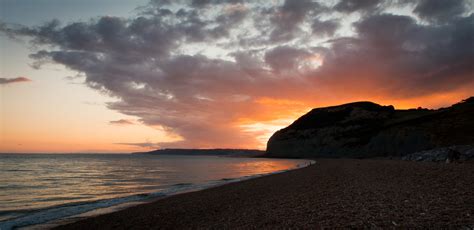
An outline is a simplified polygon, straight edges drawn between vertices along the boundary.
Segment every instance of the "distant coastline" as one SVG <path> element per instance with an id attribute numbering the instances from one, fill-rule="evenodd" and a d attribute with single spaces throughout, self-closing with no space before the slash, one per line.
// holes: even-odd
<path id="1" fill-rule="evenodd" d="M 243 157 L 256 157 L 263 156 L 266 152 L 262 150 L 248 149 L 228 149 L 224 148 L 208 149 L 194 149 L 169 148 L 165 149 L 161 149 L 145 152 L 135 152 L 131 154 L 139 154 L 162 155 L 177 155 L 200 156 L 222 156 Z"/>

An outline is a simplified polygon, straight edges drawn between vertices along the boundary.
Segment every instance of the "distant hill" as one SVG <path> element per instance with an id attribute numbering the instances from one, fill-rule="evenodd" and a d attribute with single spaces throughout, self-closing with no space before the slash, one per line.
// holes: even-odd
<path id="1" fill-rule="evenodd" d="M 289 126 L 274 133 L 267 143 L 267 156 L 272 157 L 364 157 L 387 156 L 403 156 L 415 152 L 434 148 L 455 145 L 474 145 L 474 96 L 450 107 L 436 110 L 420 109 L 396 110 L 391 106 L 383 106 L 370 102 L 357 102 L 336 106 L 314 109 L 298 119 Z"/>
<path id="2" fill-rule="evenodd" d="M 206 155 L 215 156 L 240 156 L 251 157 L 264 155 L 265 151 L 258 150 L 238 149 L 161 149 L 148 152 L 133 153 L 136 154 L 141 154 L 164 155 L 183 155 L 202 156 Z"/>

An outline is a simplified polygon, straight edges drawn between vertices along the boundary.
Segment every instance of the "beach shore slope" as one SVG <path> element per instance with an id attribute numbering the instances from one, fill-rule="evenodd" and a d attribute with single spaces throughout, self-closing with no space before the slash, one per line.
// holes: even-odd
<path id="1" fill-rule="evenodd" d="M 292 171 L 230 184 L 201 191 L 182 194 L 108 214 L 93 217 L 73 223 L 56 227 L 56 229 L 178 229 L 203 228 L 208 229 L 243 228 L 247 229 L 350 227 L 474 227 L 474 163 L 454 164 L 410 162 L 395 160 L 318 159 L 315 165 Z"/>

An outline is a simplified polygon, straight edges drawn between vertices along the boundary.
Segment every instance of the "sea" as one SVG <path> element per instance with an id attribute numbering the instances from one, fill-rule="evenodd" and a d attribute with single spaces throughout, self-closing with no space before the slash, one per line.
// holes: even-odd
<path id="1" fill-rule="evenodd" d="M 44 226 L 48 223 L 58 223 L 62 220 L 74 219 L 88 213 L 101 213 L 97 210 L 111 210 L 115 207 L 127 207 L 127 204 L 139 204 L 152 200 L 176 194 L 199 190 L 256 177 L 285 171 L 306 166 L 312 163 L 308 160 L 231 157 L 211 156 L 184 156 L 133 154 L 0 154 L 0 230 L 37 226 Z"/>

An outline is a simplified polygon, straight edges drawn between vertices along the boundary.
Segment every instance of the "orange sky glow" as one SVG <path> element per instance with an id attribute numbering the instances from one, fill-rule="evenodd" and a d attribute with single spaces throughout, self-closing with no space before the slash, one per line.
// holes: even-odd
<path id="1" fill-rule="evenodd" d="M 12 1 L 0 20 L 0 153 L 123 153 L 147 151 L 159 148 L 226 148 L 265 149 L 268 138 L 276 131 L 287 126 L 311 109 L 359 101 L 370 101 L 383 105 L 393 105 L 396 109 L 423 108 L 435 109 L 449 106 L 474 95 L 474 48 L 472 44 L 474 15 L 473 6 L 464 1 L 450 1 L 441 9 L 431 1 L 360 1 L 346 0 L 324 1 L 219 1 L 209 5 L 206 1 L 152 1 L 142 0 L 138 3 L 124 2 L 110 8 L 107 2 L 81 6 L 87 9 L 80 12 L 66 4 L 57 7 L 63 11 L 54 12 L 46 5 L 36 3 L 37 14 L 28 14 L 20 3 Z"/>

